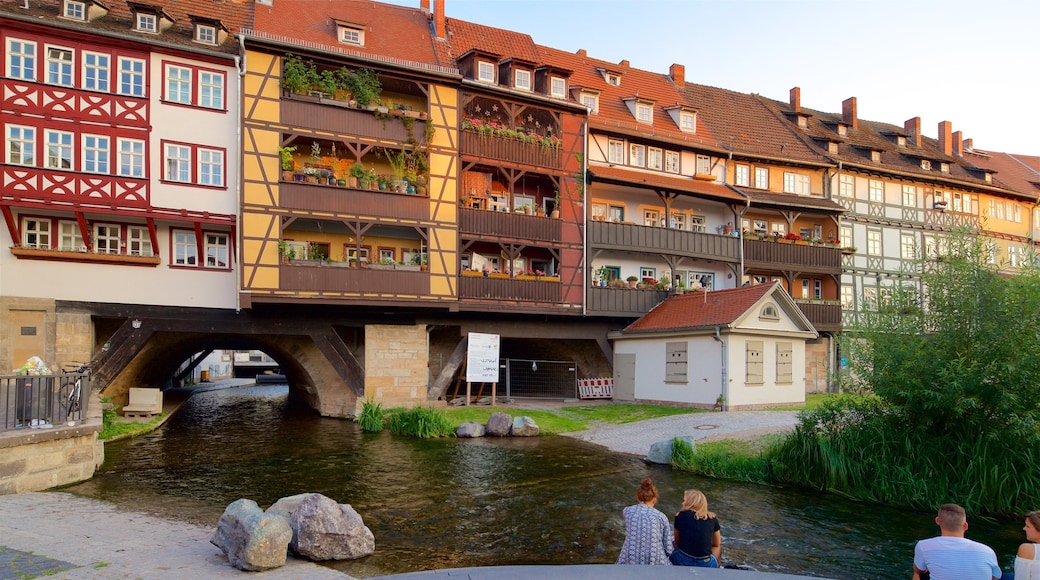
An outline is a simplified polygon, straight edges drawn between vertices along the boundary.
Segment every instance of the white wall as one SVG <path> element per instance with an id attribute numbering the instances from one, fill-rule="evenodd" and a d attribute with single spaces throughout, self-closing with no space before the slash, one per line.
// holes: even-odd
<path id="1" fill-rule="evenodd" d="M 805 403 L 805 342 L 803 338 L 772 337 L 740 333 L 724 336 L 727 344 L 730 384 L 728 403 L 730 407 L 756 405 Z M 750 386 L 746 384 L 746 344 L 749 340 L 754 341 L 763 340 L 763 384 Z M 790 384 L 777 384 L 776 347 L 778 342 L 792 342 L 792 380 Z"/>
<path id="2" fill-rule="evenodd" d="M 722 361 L 720 344 L 709 336 L 699 337 L 688 337 L 633 339 L 616 340 L 615 353 L 630 353 L 636 355 L 636 367 L 635 396 L 637 400 L 665 401 L 706 406 L 714 405 L 721 391 Z M 686 342 L 688 351 L 687 383 L 665 383 L 666 342 Z"/>

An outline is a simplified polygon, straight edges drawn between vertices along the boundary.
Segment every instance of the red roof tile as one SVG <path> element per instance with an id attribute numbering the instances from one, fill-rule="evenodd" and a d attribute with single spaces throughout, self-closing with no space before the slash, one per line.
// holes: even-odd
<path id="1" fill-rule="evenodd" d="M 688 292 L 682 295 L 671 296 L 651 310 L 641 318 L 624 329 L 624 333 L 663 331 L 672 330 L 707 328 L 732 324 L 767 294 L 779 286 L 778 282 L 770 284 L 753 285 L 730 289 L 706 292 Z"/>
<path id="2" fill-rule="evenodd" d="M 746 199 L 739 193 L 726 185 L 683 177 L 673 177 L 659 173 L 638 171 L 623 167 L 613 167 L 597 165 L 590 165 L 589 170 L 594 177 L 594 181 L 606 181 L 643 187 L 658 188 L 672 191 L 698 194 L 702 197 L 745 203 Z"/>
<path id="3" fill-rule="evenodd" d="M 999 185 L 1025 195 L 1033 199 L 1040 199 L 1040 158 L 996 152 L 987 152 L 976 149 L 965 153 L 965 158 L 975 165 L 990 170 L 994 172 L 993 179 L 995 185 Z"/>

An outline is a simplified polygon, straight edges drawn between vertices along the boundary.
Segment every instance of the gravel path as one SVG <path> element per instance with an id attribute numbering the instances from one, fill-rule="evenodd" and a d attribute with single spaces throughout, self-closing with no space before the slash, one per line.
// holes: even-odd
<path id="1" fill-rule="evenodd" d="M 619 425 L 602 423 L 593 425 L 583 431 L 563 434 L 573 438 L 603 446 L 613 451 L 644 457 L 653 443 L 679 436 L 692 436 L 703 442 L 725 439 L 750 439 L 766 434 L 784 432 L 792 429 L 797 423 L 798 411 L 732 411 L 730 412 L 694 413 L 646 420 Z"/>

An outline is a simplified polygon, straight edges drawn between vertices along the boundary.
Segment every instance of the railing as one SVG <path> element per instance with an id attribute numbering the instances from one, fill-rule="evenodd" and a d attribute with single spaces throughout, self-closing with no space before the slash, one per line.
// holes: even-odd
<path id="1" fill-rule="evenodd" d="M 840 302 L 836 301 L 821 301 L 815 300 L 795 299 L 795 301 L 802 312 L 818 331 L 823 332 L 839 332 L 842 328 L 842 311 Z"/>
<path id="2" fill-rule="evenodd" d="M 793 268 L 803 272 L 830 273 L 841 273 L 841 249 L 836 247 L 802 245 L 791 243 L 769 242 L 760 240 L 744 239 L 744 250 L 745 266 L 749 268 L 757 268 L 782 269 Z"/>
<path id="3" fill-rule="evenodd" d="M 43 375 L 10 375 L 0 376 L 0 431 L 49 428 L 60 426 L 77 424 L 85 419 L 90 391 L 90 373 L 64 373 Z"/>
<path id="4" fill-rule="evenodd" d="M 280 265 L 279 273 L 280 279 L 279 290 L 303 292 L 348 293 L 375 294 L 386 296 L 404 295 L 411 296 L 430 294 L 430 273 L 421 271 L 367 268 L 351 268 L 340 265 L 290 265 Z"/>
<path id="5" fill-rule="evenodd" d="M 459 298 L 519 301 L 549 303 L 559 303 L 562 299 L 561 283 L 557 282 L 500 278 L 461 276 L 459 280 Z"/>
<path id="6" fill-rule="evenodd" d="M 281 123 L 285 125 L 320 129 L 321 131 L 390 141 L 405 142 L 411 138 L 420 139 L 424 134 L 426 120 L 412 119 L 412 127 L 410 133 L 404 122 L 397 118 L 379 119 L 373 111 L 347 107 L 345 102 L 325 100 L 326 104 L 319 102 L 320 97 L 311 97 L 295 95 L 281 100 Z"/>
<path id="7" fill-rule="evenodd" d="M 670 295 L 668 291 L 633 289 L 624 289 L 604 287 L 591 287 L 588 293 L 588 311 L 590 315 L 627 317 L 636 318 L 645 314 L 652 308 L 666 299 Z"/>
<path id="8" fill-rule="evenodd" d="M 674 229 L 608 222 L 593 221 L 588 224 L 588 236 L 590 246 L 595 249 L 614 249 L 618 250 L 650 252 L 716 260 L 724 262 L 738 262 L 740 258 L 740 239 L 730 236 L 693 232 Z"/>
<path id="9" fill-rule="evenodd" d="M 428 197 L 387 191 L 363 190 L 286 181 L 279 184 L 279 208 L 371 216 L 382 218 L 416 220 L 430 220 L 430 201 Z"/>
<path id="10" fill-rule="evenodd" d="M 548 147 L 535 143 L 527 143 L 514 139 L 489 135 L 483 135 L 470 131 L 460 131 L 460 152 L 464 155 L 469 155 L 502 161 L 553 169 L 563 169 L 563 155 L 558 147 Z"/>
<path id="11" fill-rule="evenodd" d="M 505 212 L 499 212 L 467 208 L 459 208 L 459 228 L 461 233 L 491 236 L 497 238 L 510 238 L 524 240 L 556 242 L 560 242 L 562 228 L 560 219 Z"/>

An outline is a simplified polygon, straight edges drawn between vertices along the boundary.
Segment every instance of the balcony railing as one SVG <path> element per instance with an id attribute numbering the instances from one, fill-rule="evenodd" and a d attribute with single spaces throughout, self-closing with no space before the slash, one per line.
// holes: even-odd
<path id="1" fill-rule="evenodd" d="M 307 292 L 350 293 L 388 295 L 405 295 L 410 296 L 430 294 L 430 276 L 428 272 L 405 270 L 387 270 L 367 268 L 349 268 L 341 265 L 281 265 L 279 270 L 280 280 L 279 290 L 284 291 Z"/>
<path id="2" fill-rule="evenodd" d="M 511 238 L 515 239 L 548 242 L 559 242 L 561 238 L 562 225 L 561 220 L 541 216 L 504 212 L 499 212 L 467 208 L 459 208 L 459 228 L 461 233 L 468 234 L 491 236 L 497 238 Z"/>
<path id="3" fill-rule="evenodd" d="M 836 301 L 823 301 L 815 300 L 795 299 L 795 301 L 802 312 L 818 331 L 823 332 L 839 332 L 842 328 L 842 311 L 840 302 Z"/>
<path id="4" fill-rule="evenodd" d="M 563 169 L 563 155 L 559 148 L 553 147 L 546 147 L 539 144 L 523 142 L 515 139 L 490 135 L 483 135 L 470 131 L 460 131 L 460 152 L 464 155 L 469 155 L 483 158 L 553 169 Z"/>
<path id="5" fill-rule="evenodd" d="M 90 373 L 63 373 L 61 374 L 0 376 L 0 431 L 8 430 L 38 428 L 79 424 L 87 415 L 87 404 L 90 398 Z"/>
<path id="6" fill-rule="evenodd" d="M 474 277 L 464 276 L 459 278 L 459 297 L 463 298 L 548 303 L 559 303 L 562 299 L 561 283 L 535 280 L 506 279 L 486 277 Z"/>
<path id="7" fill-rule="evenodd" d="M 588 311 L 590 315 L 626 317 L 637 318 L 645 314 L 652 308 L 666 299 L 669 295 L 669 291 L 625 289 L 602 287 L 591 287 L 588 293 Z"/>
<path id="8" fill-rule="evenodd" d="M 411 138 L 420 139 L 424 134 L 426 120 L 413 119 L 409 122 L 413 124 L 410 134 L 404 122 L 396 118 L 379 119 L 373 111 L 346 107 L 344 103 L 337 101 L 327 101 L 331 104 L 320 104 L 319 97 L 294 96 L 281 99 L 281 122 L 286 125 L 300 127 L 316 128 L 323 131 L 391 141 L 403 142 Z M 343 103 L 339 107 L 330 103 Z"/>
<path id="9" fill-rule="evenodd" d="M 588 224 L 589 245 L 594 249 L 610 249 L 648 252 L 717 260 L 724 262 L 740 262 L 740 240 L 735 237 L 621 223 L 593 221 Z"/>
<path id="10" fill-rule="evenodd" d="M 430 218 L 430 205 L 428 197 L 387 191 L 360 190 L 334 186 L 308 184 L 295 182 L 280 182 L 280 208 L 389 218 L 415 220 L 426 220 Z"/>
<path id="11" fill-rule="evenodd" d="M 748 239 L 744 239 L 744 249 L 745 267 L 752 269 L 764 268 L 771 269 L 795 269 L 802 272 L 825 273 L 837 274 L 841 272 L 841 248 L 824 246 L 815 246 Z"/>

